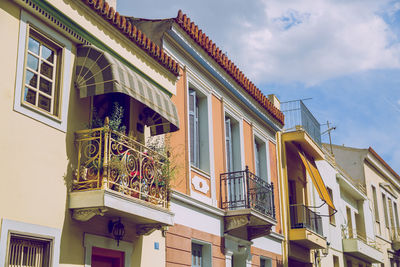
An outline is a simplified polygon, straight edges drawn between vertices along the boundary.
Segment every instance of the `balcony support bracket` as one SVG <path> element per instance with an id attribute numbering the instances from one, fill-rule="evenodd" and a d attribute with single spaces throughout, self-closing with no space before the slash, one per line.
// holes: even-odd
<path id="1" fill-rule="evenodd" d="M 95 216 L 98 215 L 103 216 L 104 214 L 107 210 L 107 208 L 83 208 L 81 209 L 74 209 L 73 212 L 72 217 L 76 220 L 80 221 L 84 221 L 84 222 L 89 220 Z"/>
<path id="2" fill-rule="evenodd" d="M 225 217 L 225 231 L 223 232 L 227 233 L 232 230 L 248 225 L 250 222 L 250 221 L 247 215 L 242 215 L 240 216 L 235 216 Z"/>
<path id="3" fill-rule="evenodd" d="M 164 230 L 167 226 L 163 224 L 140 224 L 136 226 L 136 231 L 137 235 L 146 235 L 146 236 L 151 234 L 152 233 L 156 230 L 162 230 L 164 233 Z"/>
<path id="4" fill-rule="evenodd" d="M 251 240 L 255 239 L 256 238 L 264 236 L 269 235 L 271 231 L 272 225 L 264 225 L 260 226 L 248 226 L 248 239 Z"/>

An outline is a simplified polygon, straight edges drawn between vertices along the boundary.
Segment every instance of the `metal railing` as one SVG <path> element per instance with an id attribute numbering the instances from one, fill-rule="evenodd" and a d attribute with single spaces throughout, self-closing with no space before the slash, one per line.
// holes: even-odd
<path id="1" fill-rule="evenodd" d="M 275 218 L 274 194 L 273 189 L 273 183 L 268 183 L 259 177 L 249 171 L 247 165 L 245 171 L 240 171 L 224 173 L 220 175 L 221 180 L 221 203 L 222 209 L 229 210 L 234 210 L 248 208 L 253 209 L 265 215 Z"/>
<path id="2" fill-rule="evenodd" d="M 313 211 L 308 207 L 302 204 L 292 204 L 294 205 L 290 205 L 290 209 L 291 227 L 292 229 L 305 228 L 306 228 L 320 235 L 321 236 L 323 236 L 322 219 L 320 215 Z"/>
<path id="3" fill-rule="evenodd" d="M 127 196 L 146 201 L 163 207 L 168 208 L 169 179 L 168 158 L 147 147 L 122 133 L 111 130 L 106 122 L 105 126 L 101 128 L 77 131 L 75 134 L 78 153 L 78 160 L 72 190 L 76 191 L 102 189 L 108 189 L 116 191 Z"/>
<path id="4" fill-rule="evenodd" d="M 321 137 L 320 124 L 309 110 L 305 105 L 302 100 L 294 100 L 296 101 L 281 102 L 281 109 L 284 114 L 285 118 L 285 131 L 295 131 L 298 126 L 305 130 L 313 139 L 317 143 L 321 146 Z"/>
<path id="5" fill-rule="evenodd" d="M 390 236 L 392 241 L 400 242 L 400 228 L 398 227 L 391 227 L 390 232 Z"/>

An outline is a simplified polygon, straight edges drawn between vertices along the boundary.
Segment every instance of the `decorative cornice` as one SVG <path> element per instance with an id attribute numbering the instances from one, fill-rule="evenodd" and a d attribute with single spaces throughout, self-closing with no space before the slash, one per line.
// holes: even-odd
<path id="1" fill-rule="evenodd" d="M 251 96 L 281 124 L 284 125 L 284 114 L 276 107 L 269 100 L 244 74 L 222 51 L 204 32 L 193 22 L 180 10 L 179 11 L 177 16 L 175 19 L 176 23 L 213 59 L 236 81 L 239 86 L 240 86 Z"/>
<path id="2" fill-rule="evenodd" d="M 117 30 L 123 34 L 139 47 L 152 57 L 163 66 L 176 76 L 179 76 L 179 67 L 178 63 L 165 53 L 164 50 L 157 45 L 151 40 L 140 30 L 136 26 L 132 25 L 126 17 L 121 15 L 117 12 L 104 0 L 80 0 L 84 3 L 111 25 Z"/>

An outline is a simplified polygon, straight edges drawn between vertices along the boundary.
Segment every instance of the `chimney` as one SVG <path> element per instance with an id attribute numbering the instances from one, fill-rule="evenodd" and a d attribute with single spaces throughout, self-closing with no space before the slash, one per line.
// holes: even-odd
<path id="1" fill-rule="evenodd" d="M 269 97 L 268 98 L 274 106 L 280 110 L 280 102 L 278 98 L 275 96 L 277 95 L 271 94 L 267 96 Z"/>

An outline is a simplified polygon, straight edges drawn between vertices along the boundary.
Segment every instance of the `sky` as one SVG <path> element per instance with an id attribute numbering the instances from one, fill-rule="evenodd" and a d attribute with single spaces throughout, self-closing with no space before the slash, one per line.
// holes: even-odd
<path id="1" fill-rule="evenodd" d="M 117 11 L 123 15 L 152 19 L 177 17 L 179 8 L 212 39 L 259 89 L 265 94 L 276 94 L 281 102 L 307 98 L 304 102 L 320 123 L 322 133 L 327 129 L 326 121 L 337 128 L 331 132 L 332 143 L 359 148 L 372 148 L 400 175 L 400 0 L 274 0 L 204 0 L 200 1 L 188 0 L 148 0 L 144 1 L 128 0 L 117 0 Z M 328 142 L 328 135 L 324 133 L 322 141 Z"/>

